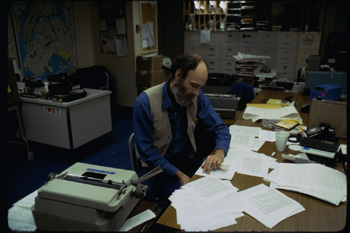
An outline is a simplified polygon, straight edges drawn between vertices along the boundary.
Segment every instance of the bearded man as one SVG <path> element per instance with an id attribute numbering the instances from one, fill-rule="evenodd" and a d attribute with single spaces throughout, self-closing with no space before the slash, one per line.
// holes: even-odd
<path id="1" fill-rule="evenodd" d="M 172 64 L 171 69 L 172 77 L 166 82 L 148 89 L 141 93 L 137 98 L 134 104 L 133 115 L 133 123 L 136 148 L 143 162 L 148 164 L 149 169 L 159 166 L 163 169 L 162 173 L 150 179 L 149 189 L 146 195 L 154 197 L 160 201 L 165 200 L 174 190 L 187 183 L 202 163 L 203 172 L 210 173 L 211 169 L 219 169 L 229 148 L 231 136 L 228 128 L 215 111 L 209 100 L 203 93 L 201 89 L 206 83 L 208 76 L 208 66 L 206 61 L 198 54 L 185 54 L 177 57 Z M 210 132 L 213 136 L 211 137 L 213 146 L 208 153 L 203 154 L 202 147 L 206 147 L 208 143 L 201 143 L 197 140 L 195 130 L 198 125 L 204 128 L 204 132 Z"/>

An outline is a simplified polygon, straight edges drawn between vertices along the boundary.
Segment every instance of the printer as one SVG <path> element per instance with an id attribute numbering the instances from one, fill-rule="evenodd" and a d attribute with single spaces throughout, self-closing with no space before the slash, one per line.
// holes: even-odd
<path id="1" fill-rule="evenodd" d="M 143 180 L 137 176 L 135 171 L 119 169 L 82 163 L 78 162 L 59 174 L 49 173 L 49 181 L 40 188 L 34 204 L 32 208 L 33 217 L 36 225 L 39 230 L 54 231 L 117 231 L 137 204 L 145 195 L 147 188 L 148 187 L 139 183 Z"/>
<path id="2" fill-rule="evenodd" d="M 226 119 L 234 118 L 235 116 L 235 110 L 236 110 L 238 106 L 238 102 L 240 98 L 230 94 L 212 94 L 208 93 L 204 95 L 206 95 L 210 101 L 215 110 L 221 118 Z"/>

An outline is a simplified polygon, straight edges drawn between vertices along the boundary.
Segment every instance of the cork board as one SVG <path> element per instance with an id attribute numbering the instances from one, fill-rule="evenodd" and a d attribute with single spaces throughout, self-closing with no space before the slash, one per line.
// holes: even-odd
<path id="1" fill-rule="evenodd" d="M 323 101 L 317 100 L 312 100 L 310 108 L 308 128 L 318 127 L 322 123 L 327 123 L 331 125 L 335 130 L 336 137 L 341 138 L 346 138 L 347 123 L 346 116 L 346 102 L 339 101 L 321 100 Z"/>
<path id="2" fill-rule="evenodd" d="M 158 44 L 157 37 L 157 7 L 156 3 L 145 2 L 141 2 L 141 11 L 142 33 L 142 53 L 146 53 L 153 52 L 157 51 L 157 42 Z"/>

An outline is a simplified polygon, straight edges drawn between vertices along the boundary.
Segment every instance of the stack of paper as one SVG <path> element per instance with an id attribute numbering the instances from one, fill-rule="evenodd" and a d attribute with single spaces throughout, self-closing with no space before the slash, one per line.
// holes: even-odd
<path id="1" fill-rule="evenodd" d="M 243 208 L 237 194 L 237 189 L 228 181 L 223 181 L 219 179 L 210 177 L 203 177 L 203 178 L 193 181 L 181 187 L 181 189 L 175 190 L 173 194 L 168 198 L 172 203 L 171 205 L 176 209 L 177 217 L 177 221 L 183 230 L 190 231 L 203 231 L 214 230 L 223 227 L 235 224 L 237 218 L 244 216 L 242 212 Z"/>
<path id="2" fill-rule="evenodd" d="M 265 181 L 271 182 L 271 186 L 280 189 L 291 190 L 310 195 L 338 206 L 341 201 L 346 200 L 346 176 L 342 173 L 336 170 L 320 164 L 289 164 L 279 163 L 277 167 L 264 178 Z"/>
<path id="3" fill-rule="evenodd" d="M 284 119 L 293 119 L 298 120 L 302 124 L 302 120 L 298 112 L 294 106 L 288 106 L 281 108 L 275 109 L 259 108 L 255 107 L 247 106 L 243 114 L 243 119 L 251 120 L 254 122 L 261 119 L 279 120 Z"/>
<path id="4" fill-rule="evenodd" d="M 261 184 L 237 193 L 245 206 L 245 212 L 250 215 L 263 224 L 267 227 L 271 228 L 283 220 L 289 217 L 305 210 L 300 204 L 277 190 L 273 188 L 268 187 L 263 184 Z"/>
<path id="5" fill-rule="evenodd" d="M 265 59 L 270 59 L 270 56 L 257 55 L 247 54 L 242 53 L 238 52 L 237 55 L 235 55 L 233 56 L 235 60 L 235 61 L 243 63 L 244 62 L 250 62 L 265 63 Z"/>

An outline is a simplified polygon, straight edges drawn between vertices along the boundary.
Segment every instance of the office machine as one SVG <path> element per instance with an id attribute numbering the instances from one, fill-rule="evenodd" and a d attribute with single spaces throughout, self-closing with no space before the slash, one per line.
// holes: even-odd
<path id="1" fill-rule="evenodd" d="M 32 211 L 37 228 L 41 230 L 54 231 L 117 231 L 133 209 L 145 195 L 148 186 L 139 184 L 143 181 L 161 172 L 160 166 L 139 179 L 135 171 L 126 170 L 81 163 L 78 162 L 59 174 L 49 173 L 49 181 L 39 189 Z"/>
<path id="2" fill-rule="evenodd" d="M 85 97 L 87 95 L 86 91 L 82 88 L 81 83 L 81 79 L 77 77 L 74 77 L 68 76 L 67 72 L 62 74 L 60 74 L 52 75 L 47 77 L 47 81 L 49 82 L 49 86 L 48 87 L 50 96 L 53 96 L 60 100 L 58 101 L 60 102 L 68 102 Z"/>
<path id="3" fill-rule="evenodd" d="M 228 94 L 206 94 L 215 110 L 219 115 L 222 119 L 229 118 L 234 118 L 235 116 L 235 110 L 237 109 L 238 105 L 239 98 L 234 95 Z"/>
<path id="4" fill-rule="evenodd" d="M 339 100 L 341 97 L 341 93 L 342 89 L 341 86 L 332 85 L 326 84 L 322 84 L 324 85 L 318 85 L 313 89 L 310 92 L 310 99 L 318 98 L 319 97 L 326 100 Z"/>

